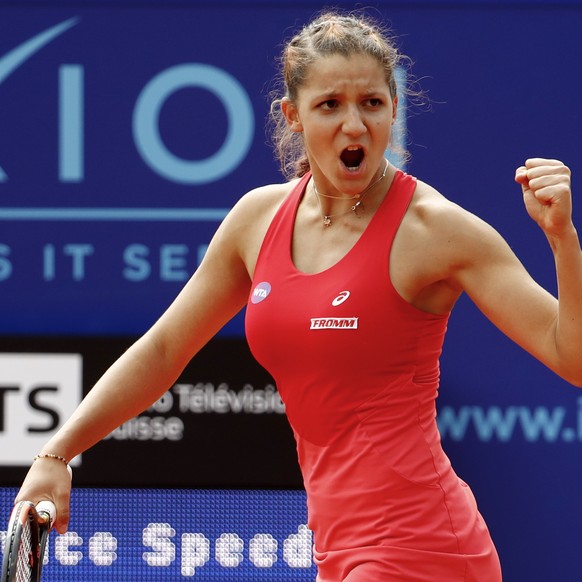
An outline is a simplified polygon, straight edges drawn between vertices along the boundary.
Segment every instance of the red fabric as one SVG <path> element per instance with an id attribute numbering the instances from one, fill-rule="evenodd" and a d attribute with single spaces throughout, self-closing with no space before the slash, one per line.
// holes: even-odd
<path id="1" fill-rule="evenodd" d="M 456 475 L 442 449 L 436 423 L 435 401 L 438 389 L 440 355 L 448 319 L 446 315 L 434 315 L 416 309 L 398 295 L 389 279 L 389 258 L 392 242 L 417 185 L 413 177 L 398 171 L 384 201 L 359 240 L 341 261 L 319 274 L 304 274 L 295 269 L 290 252 L 295 213 L 310 175 L 304 177 L 283 204 L 271 224 L 260 251 L 246 317 L 247 338 L 255 357 L 274 376 L 293 430 L 308 500 L 308 525 L 314 533 L 314 556 L 321 582 L 372 582 L 377 579 L 398 582 L 498 582 L 501 578 L 498 557 L 470 490 Z"/>

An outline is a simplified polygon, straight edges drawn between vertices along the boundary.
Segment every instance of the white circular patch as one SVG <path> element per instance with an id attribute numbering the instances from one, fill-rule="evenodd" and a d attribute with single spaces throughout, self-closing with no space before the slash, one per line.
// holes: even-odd
<path id="1" fill-rule="evenodd" d="M 271 291 L 271 287 L 270 283 L 266 282 L 260 282 L 254 289 L 251 298 L 251 303 L 255 304 L 259 303 L 267 298 Z"/>

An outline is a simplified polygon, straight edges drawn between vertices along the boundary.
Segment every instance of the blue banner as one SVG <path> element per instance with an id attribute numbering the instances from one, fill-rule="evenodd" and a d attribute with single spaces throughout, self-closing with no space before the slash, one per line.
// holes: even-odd
<path id="1" fill-rule="evenodd" d="M 5 309 L 0 326 L 1 333 L 121 334 L 142 332 L 177 293 L 198 264 L 217 225 L 242 193 L 261 183 L 279 179 L 262 129 L 268 106 L 264 87 L 277 36 L 246 51 L 230 51 L 231 46 L 248 44 L 248 10 L 234 8 L 230 19 L 214 8 L 163 10 L 161 6 L 91 8 L 82 4 L 65 7 L 0 8 L 0 122 L 2 129 L 0 140 L 0 285 Z"/>
<path id="2" fill-rule="evenodd" d="M 13 4 L 0 6 L 0 288 L 4 305 L 0 334 L 140 334 L 157 318 L 196 268 L 217 225 L 240 196 L 253 187 L 281 179 L 264 129 L 279 49 L 290 28 L 308 19 L 319 7 L 281 3 L 252 8 L 241 2 L 207 4 L 180 2 L 169 8 L 162 3 L 93 6 L 74 2 L 63 4 Z M 413 157 L 409 170 L 496 225 L 526 257 L 535 257 L 532 267 L 544 279 L 551 273 L 551 261 L 536 260 L 546 247 L 524 215 L 512 177 L 513 168 L 529 155 L 561 156 L 575 166 L 577 105 L 577 77 L 569 64 L 581 56 L 577 36 L 581 12 L 575 7 L 539 4 L 496 6 L 468 3 L 443 9 L 435 3 L 407 6 L 379 4 L 379 14 L 393 24 L 401 46 L 416 62 L 413 72 L 432 101 L 432 111 L 419 114 L 402 99 L 400 115 L 409 122 L 405 136 Z M 239 321 L 226 331 L 241 334 Z"/>
<path id="3" fill-rule="evenodd" d="M 193 579 L 211 581 L 225 580 L 257 582 L 312 581 L 316 575 L 311 556 L 312 536 L 306 525 L 305 495 L 297 491 L 244 491 L 104 489 L 76 489 L 73 493 L 71 506 L 72 514 L 69 531 L 61 536 L 53 532 L 49 538 L 42 579 L 47 582 L 88 582 L 120 580 L 146 581 Z M 8 516 L 16 490 L 0 489 L 0 506 L 3 515 Z M 6 524 L 0 527 L 0 547 L 4 546 Z"/>

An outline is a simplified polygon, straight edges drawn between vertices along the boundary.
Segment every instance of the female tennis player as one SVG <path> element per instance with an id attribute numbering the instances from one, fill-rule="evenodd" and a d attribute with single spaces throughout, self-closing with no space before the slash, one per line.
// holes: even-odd
<path id="1" fill-rule="evenodd" d="M 253 353 L 275 378 L 293 428 L 308 501 L 309 526 L 314 533 L 314 554 L 319 582 L 457 582 L 500 582 L 501 570 L 496 550 L 469 487 L 458 478 L 442 449 L 435 420 L 440 354 L 449 315 L 460 295 L 466 292 L 485 315 L 509 337 L 570 383 L 582 386 L 582 254 L 571 216 L 570 170 L 560 161 L 535 157 L 524 161 L 515 172 L 528 213 L 547 238 L 555 259 L 559 293 L 557 299 L 534 282 L 498 232 L 423 182 L 399 170 L 386 161 L 398 105 L 394 70 L 404 59 L 380 24 L 361 16 L 327 11 L 299 30 L 285 46 L 282 57 L 282 93 L 272 106 L 277 125 L 275 140 L 285 172 L 293 171 L 287 182 L 260 187 L 243 196 L 218 229 L 198 270 L 162 317 L 103 376 L 61 430 L 45 446 L 27 476 L 17 499 L 52 499 L 57 507 L 57 530 L 64 533 L 68 524 L 70 483 L 66 462 L 148 407 L 170 387 L 193 356 L 228 320 L 247 305 L 246 330 Z M 496 171 L 494 159 L 487 159 L 478 180 L 487 181 L 487 173 Z"/>

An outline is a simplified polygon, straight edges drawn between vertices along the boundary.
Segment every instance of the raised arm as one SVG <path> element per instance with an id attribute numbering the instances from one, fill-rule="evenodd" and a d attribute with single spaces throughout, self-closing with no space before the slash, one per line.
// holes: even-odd
<path id="1" fill-rule="evenodd" d="M 474 230 L 476 235 L 466 238 L 468 253 L 456 273 L 456 278 L 461 286 L 490 320 L 510 337 L 563 378 L 576 386 L 582 386 L 582 359 L 580 355 L 582 344 L 582 255 L 576 230 L 573 224 L 569 169 L 559 161 L 536 158 L 529 160 L 517 170 L 515 179 L 522 187 L 525 206 L 530 216 L 540 227 L 548 239 L 555 258 L 558 286 L 558 299 L 552 296 L 535 283 L 500 236 L 485 224 L 479 224 Z"/>
<path id="2" fill-rule="evenodd" d="M 570 170 L 559 161 L 535 158 L 529 160 L 516 171 L 516 181 L 521 184 L 526 208 L 531 218 L 536 221 L 547 237 L 555 259 L 558 288 L 558 307 L 555 322 L 552 327 L 555 340 L 555 348 L 556 368 L 563 377 L 578 386 L 582 386 L 582 254 L 576 229 L 572 221 L 572 208 Z"/>

